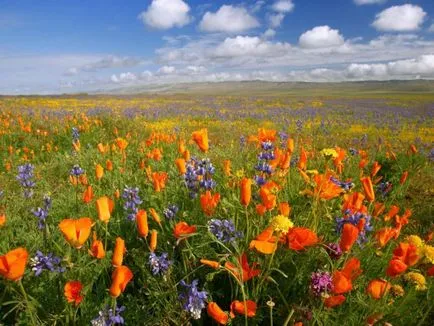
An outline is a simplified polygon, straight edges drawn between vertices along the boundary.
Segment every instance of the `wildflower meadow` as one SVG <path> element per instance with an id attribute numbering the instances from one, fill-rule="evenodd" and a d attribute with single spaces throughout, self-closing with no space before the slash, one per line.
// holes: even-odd
<path id="1" fill-rule="evenodd" d="M 179 95 L 18 97 L 0 97 L 0 325 L 405 325 L 432 325 L 434 318 L 434 226 L 433 222 L 434 140 L 432 96 L 382 95 L 349 96 L 239 95 L 177 94 Z"/>

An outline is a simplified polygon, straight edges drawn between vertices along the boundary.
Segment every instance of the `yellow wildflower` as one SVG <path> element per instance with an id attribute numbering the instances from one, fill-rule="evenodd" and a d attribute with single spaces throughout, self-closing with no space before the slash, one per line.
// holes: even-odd
<path id="1" fill-rule="evenodd" d="M 285 233 L 287 233 L 289 229 L 293 227 L 294 224 L 293 223 L 289 218 L 283 215 L 276 215 L 278 216 L 274 217 L 271 223 L 271 225 L 274 230 L 275 231 Z"/>
<path id="2" fill-rule="evenodd" d="M 411 235 L 406 238 L 406 239 L 408 243 L 412 244 L 418 248 L 419 249 L 420 249 L 424 246 L 424 242 L 423 241 L 419 236 L 415 235 Z"/>
<path id="3" fill-rule="evenodd" d="M 338 157 L 338 154 L 336 150 L 332 148 L 327 148 L 325 149 L 324 149 L 320 152 L 322 156 L 323 156 L 327 159 L 331 159 L 332 158 L 334 159 Z"/>
<path id="4" fill-rule="evenodd" d="M 425 290 L 427 289 L 426 285 L 426 281 L 425 277 L 421 274 L 416 272 L 408 272 L 404 277 L 406 280 L 411 282 L 415 284 L 416 286 L 416 290 Z"/>
<path id="5" fill-rule="evenodd" d="M 429 263 L 434 264 L 434 246 L 426 245 L 423 248 L 422 252 L 424 257 L 425 261 Z"/>
<path id="6" fill-rule="evenodd" d="M 391 293 L 396 297 L 400 297 L 404 295 L 405 293 L 405 292 L 401 285 L 392 285 L 391 289 Z"/>

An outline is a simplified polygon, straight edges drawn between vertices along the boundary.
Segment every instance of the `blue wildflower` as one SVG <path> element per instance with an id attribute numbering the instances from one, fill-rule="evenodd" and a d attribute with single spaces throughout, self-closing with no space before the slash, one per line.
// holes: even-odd
<path id="1" fill-rule="evenodd" d="M 205 308 L 205 303 L 207 299 L 207 295 L 208 295 L 206 291 L 199 291 L 198 287 L 198 279 L 194 279 L 191 284 L 186 283 L 183 279 L 179 284 L 184 287 L 186 291 L 179 295 L 179 299 L 183 302 L 183 309 L 188 312 L 189 312 L 193 319 L 200 319 L 202 310 Z"/>
<path id="2" fill-rule="evenodd" d="M 106 306 L 103 310 L 99 311 L 98 316 L 99 317 L 97 317 L 91 321 L 91 325 L 94 326 L 105 326 L 122 325 L 124 324 L 124 320 L 121 314 L 126 308 L 123 306 L 119 306 L 121 307 L 116 306 L 115 311 L 113 313 L 113 309 Z"/>
<path id="3" fill-rule="evenodd" d="M 217 219 L 211 219 L 208 223 L 208 228 L 211 233 L 220 241 L 224 243 L 234 242 L 238 238 L 242 238 L 242 233 L 236 230 L 234 223 L 232 220 L 225 219 L 221 220 Z"/>
<path id="4" fill-rule="evenodd" d="M 128 220 L 133 221 L 135 220 L 137 212 L 138 212 L 138 206 L 143 202 L 138 194 L 139 192 L 139 188 L 137 187 L 130 187 L 126 186 L 123 191 L 122 196 L 122 197 L 125 201 L 123 206 L 124 210 L 128 215 L 127 216 Z"/>
<path id="5" fill-rule="evenodd" d="M 340 218 L 336 218 L 336 230 L 339 234 L 343 231 L 342 230 L 344 224 L 349 223 L 353 224 L 354 226 L 358 226 L 361 219 L 363 218 L 365 221 L 363 230 L 359 231 L 357 242 L 361 245 L 367 241 L 366 234 L 368 232 L 372 231 L 373 229 L 372 225 L 371 224 L 371 219 L 372 219 L 370 215 L 364 214 L 359 212 L 353 213 L 348 210 L 345 212 L 345 216 Z"/>
<path id="6" fill-rule="evenodd" d="M 152 252 L 149 257 L 149 263 L 153 275 L 164 275 L 168 270 L 172 263 L 172 261 L 168 259 L 168 253 L 163 253 L 159 256 L 153 252 Z"/>
<path id="7" fill-rule="evenodd" d="M 174 204 L 170 204 L 165 210 L 164 208 L 163 215 L 167 218 L 165 219 L 171 220 L 175 218 L 177 213 L 179 210 L 179 208 Z"/>
<path id="8" fill-rule="evenodd" d="M 72 169 L 70 171 L 70 175 L 75 177 L 79 177 L 79 176 L 84 174 L 86 172 L 77 164 L 75 165 L 74 165 Z"/>
<path id="9" fill-rule="evenodd" d="M 18 166 L 18 174 L 16 178 L 20 183 L 24 190 L 23 194 L 25 198 L 29 198 L 33 196 L 33 192 L 32 188 L 35 186 L 35 182 L 33 181 L 34 175 L 34 167 L 31 163 L 26 163 L 26 164 Z"/>
<path id="10" fill-rule="evenodd" d="M 50 272 L 56 272 L 61 273 L 65 271 L 65 268 L 61 266 L 61 258 L 54 256 L 51 252 L 46 255 L 45 255 L 40 251 L 38 250 L 35 257 L 31 259 L 30 263 L 32 267 L 32 269 L 35 273 L 35 276 L 39 276 L 44 270 L 46 270 Z"/>

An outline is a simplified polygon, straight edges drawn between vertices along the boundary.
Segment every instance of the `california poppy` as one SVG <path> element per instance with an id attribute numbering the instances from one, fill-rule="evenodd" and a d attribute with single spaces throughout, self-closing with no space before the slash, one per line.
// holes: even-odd
<path id="1" fill-rule="evenodd" d="M 408 177 L 408 171 L 404 171 L 402 175 L 401 174 L 400 183 L 402 186 L 406 181 Z"/>
<path id="2" fill-rule="evenodd" d="M 194 142 L 198 145 L 199 149 L 203 152 L 207 152 L 209 148 L 208 132 L 207 129 L 201 129 L 201 130 L 193 132 L 192 134 L 192 138 Z"/>
<path id="3" fill-rule="evenodd" d="M 340 271 L 338 270 L 333 273 L 332 281 L 333 287 L 333 292 L 337 294 L 342 294 L 348 292 L 352 290 L 352 283 L 361 273 L 360 265 L 360 261 L 356 258 L 350 258 L 344 266 Z"/>
<path id="4" fill-rule="evenodd" d="M 108 223 L 111 217 L 111 214 L 114 208 L 114 201 L 106 196 L 97 199 L 96 202 L 96 206 L 99 220 L 105 223 Z"/>
<path id="5" fill-rule="evenodd" d="M 344 197 L 344 202 L 342 207 L 342 211 L 345 212 L 348 210 L 354 213 L 360 212 L 361 213 L 367 213 L 367 208 L 364 204 L 363 206 L 363 201 L 365 197 L 362 193 L 358 192 L 353 192 L 355 193 L 348 194 L 344 194 L 343 199 Z"/>
<path id="6" fill-rule="evenodd" d="M 264 205 L 260 204 L 257 204 L 255 208 L 257 213 L 259 216 L 263 216 L 266 213 L 267 209 Z"/>
<path id="7" fill-rule="evenodd" d="M 219 262 L 205 259 L 200 259 L 200 263 L 204 265 L 206 265 L 214 269 L 218 269 L 220 267 L 220 263 Z"/>
<path id="8" fill-rule="evenodd" d="M 367 287 L 367 292 L 372 298 L 377 300 L 382 298 L 387 292 L 390 288 L 391 287 L 390 283 L 385 280 L 381 279 L 376 279 L 371 281 L 370 281 Z"/>
<path id="9" fill-rule="evenodd" d="M 333 308 L 333 307 L 341 305 L 346 299 L 344 295 L 337 295 L 335 296 L 331 296 L 325 299 L 324 301 L 324 305 L 328 308 Z"/>
<path id="10" fill-rule="evenodd" d="M 371 202 L 373 202 L 375 199 L 375 195 L 371 178 L 369 177 L 364 177 L 359 180 L 361 180 L 365 195 L 367 200 Z"/>
<path id="11" fill-rule="evenodd" d="M 112 261 L 112 265 L 116 267 L 121 266 L 123 262 L 123 258 L 126 251 L 125 243 L 123 239 L 119 237 L 116 238 L 115 247 L 113 252 Z"/>
<path id="12" fill-rule="evenodd" d="M 128 145 L 128 143 L 125 139 L 118 137 L 115 141 L 116 144 L 118 148 L 122 151 L 124 151 Z"/>
<path id="13" fill-rule="evenodd" d="M 175 160 L 175 163 L 178 169 L 180 175 L 182 175 L 186 173 L 186 162 L 184 158 L 179 158 Z"/>
<path id="14" fill-rule="evenodd" d="M 375 161 L 372 166 L 371 173 L 371 177 L 377 176 L 376 175 L 379 171 L 381 169 L 381 165 L 376 161 Z"/>
<path id="15" fill-rule="evenodd" d="M 154 221 L 160 225 L 161 225 L 161 221 L 160 217 L 154 208 L 150 208 L 149 211 Z"/>
<path id="16" fill-rule="evenodd" d="M 216 207 L 220 200 L 220 194 L 216 192 L 213 196 L 210 191 L 207 191 L 203 194 L 201 194 L 200 199 L 201 208 L 206 215 L 211 216 L 214 212 Z"/>
<path id="17" fill-rule="evenodd" d="M 394 205 L 392 205 L 389 210 L 385 217 L 384 216 L 384 221 L 388 221 L 394 217 L 395 215 L 399 213 L 400 208 L 398 206 Z"/>
<path id="18" fill-rule="evenodd" d="M 386 274 L 389 276 L 394 277 L 403 273 L 407 270 L 408 266 L 402 261 L 399 259 L 392 259 L 389 263 L 388 267 L 386 270 Z"/>
<path id="19" fill-rule="evenodd" d="M 88 185 L 86 189 L 83 194 L 82 199 L 85 204 L 87 204 L 91 202 L 93 198 L 93 191 L 92 186 Z"/>
<path id="20" fill-rule="evenodd" d="M 99 164 L 97 164 L 95 170 L 95 175 L 97 180 L 99 180 L 103 177 L 104 173 L 104 168 Z"/>
<path id="21" fill-rule="evenodd" d="M 384 247 L 391 239 L 395 237 L 397 230 L 394 228 L 389 227 L 385 227 L 385 228 L 380 229 L 375 233 L 375 237 L 379 246 L 382 247 Z"/>
<path id="22" fill-rule="evenodd" d="M 189 225 L 185 222 L 182 221 L 178 223 L 175 226 L 173 233 L 175 237 L 175 238 L 179 239 L 180 238 L 184 238 L 196 232 L 196 226 L 194 225 L 191 226 Z"/>
<path id="23" fill-rule="evenodd" d="M 155 229 L 151 230 L 150 249 L 151 252 L 154 252 L 157 246 L 157 241 L 158 233 Z"/>
<path id="24" fill-rule="evenodd" d="M 79 250 L 87 240 L 90 235 L 91 230 L 93 223 L 91 219 L 86 217 L 84 217 L 77 220 L 71 219 L 64 219 L 59 223 L 59 227 L 65 238 L 67 242 L 68 242 L 73 246 Z"/>
<path id="25" fill-rule="evenodd" d="M 241 204 L 244 206 L 248 206 L 250 202 L 251 198 L 251 189 L 252 183 L 253 183 L 251 179 L 244 177 L 241 181 Z"/>
<path id="26" fill-rule="evenodd" d="M 234 312 L 235 313 L 242 315 L 246 315 L 248 317 L 253 317 L 256 315 L 257 305 L 254 301 L 250 300 L 246 300 L 245 302 L 236 300 L 231 303 L 230 307 L 231 315 L 235 316 Z"/>
<path id="27" fill-rule="evenodd" d="M 102 241 L 98 240 L 97 239 L 95 231 L 93 234 L 93 241 L 90 248 L 89 253 L 92 257 L 99 259 L 101 259 L 105 257 L 105 252 L 104 247 Z"/>
<path id="28" fill-rule="evenodd" d="M 301 227 L 294 227 L 289 230 L 286 236 L 286 242 L 289 248 L 293 250 L 298 251 L 302 250 L 309 246 L 312 246 L 318 243 L 319 240 L 315 232 L 307 228 Z"/>
<path id="29" fill-rule="evenodd" d="M 221 325 L 226 325 L 228 322 L 229 318 L 228 314 L 221 309 L 215 302 L 209 302 L 207 306 L 207 311 L 208 315 L 218 323 Z"/>
<path id="30" fill-rule="evenodd" d="M 4 213 L 0 213 L 0 226 L 1 228 L 4 224 L 5 226 L 6 220 L 6 215 Z"/>
<path id="31" fill-rule="evenodd" d="M 258 269 L 256 269 L 257 263 L 253 263 L 251 267 L 250 267 L 246 253 L 243 253 L 241 257 L 239 257 L 238 262 L 238 263 L 241 267 L 241 272 L 238 266 L 228 261 L 225 264 L 225 268 L 226 268 L 232 272 L 236 277 L 244 282 L 246 282 L 252 278 L 255 277 L 260 274 L 261 271 Z"/>
<path id="32" fill-rule="evenodd" d="M 294 151 L 294 139 L 292 138 L 288 138 L 287 143 L 287 148 L 288 152 L 292 155 Z"/>
<path id="33" fill-rule="evenodd" d="M 377 217 L 382 214 L 385 210 L 385 205 L 384 203 L 376 202 L 375 201 L 374 208 L 372 215 L 375 217 Z"/>
<path id="34" fill-rule="evenodd" d="M 136 220 L 138 232 L 140 236 L 146 238 L 148 235 L 149 231 L 147 214 L 145 210 L 139 210 L 136 215 Z"/>
<path id="35" fill-rule="evenodd" d="M 113 169 L 113 165 L 112 161 L 108 159 L 106 162 L 106 168 L 108 171 L 112 171 Z"/>
<path id="36" fill-rule="evenodd" d="M 226 176 L 230 176 L 231 174 L 231 161 L 229 160 L 224 160 L 223 163 L 223 169 L 224 173 Z"/>
<path id="37" fill-rule="evenodd" d="M 345 150 L 338 147 L 337 149 L 336 147 L 336 151 L 338 155 L 334 160 L 333 163 L 336 169 L 338 174 L 342 174 L 344 165 L 343 165 L 342 161 L 343 162 L 346 156 L 346 152 Z"/>
<path id="38" fill-rule="evenodd" d="M 341 195 L 345 191 L 338 185 L 332 181 L 330 172 L 325 174 L 317 174 L 313 176 L 313 180 L 315 184 L 315 188 L 314 188 L 313 192 L 309 190 L 305 191 L 306 194 L 323 199 L 328 200 L 335 198 Z"/>
<path id="39" fill-rule="evenodd" d="M 343 225 L 341 237 L 339 245 L 342 250 L 342 251 L 346 252 L 350 250 L 357 239 L 359 234 L 359 229 L 355 226 L 354 225 L 349 223 L 346 223 Z"/>
<path id="40" fill-rule="evenodd" d="M 273 229 L 271 226 L 267 228 L 261 233 L 253 240 L 250 243 L 249 247 L 250 249 L 254 248 L 259 252 L 265 254 L 271 254 L 275 252 L 277 248 L 277 240 L 275 236 L 273 236 Z"/>
<path id="41" fill-rule="evenodd" d="M 133 274 L 130 269 L 126 266 L 119 266 L 117 267 L 116 267 L 112 274 L 112 283 L 109 291 L 111 296 L 116 298 L 122 293 L 123 293 L 127 285 L 131 280 L 133 278 Z"/>
<path id="42" fill-rule="evenodd" d="M 284 216 L 289 217 L 291 211 L 291 207 L 290 207 L 289 203 L 285 202 L 282 202 L 278 204 L 279 209 L 279 213 Z"/>
<path id="43" fill-rule="evenodd" d="M 17 281 L 21 279 L 25 271 L 25 267 L 27 263 L 28 255 L 28 251 L 24 248 L 20 247 L 10 251 L 4 255 L 0 257 L 0 275 L 9 280 L 13 281 Z"/>
<path id="44" fill-rule="evenodd" d="M 168 179 L 168 174 L 165 172 L 153 172 L 152 174 L 152 178 L 155 192 L 159 192 L 165 188 L 167 179 Z"/>
<path id="45" fill-rule="evenodd" d="M 300 157 L 298 162 L 297 165 L 297 166 L 300 170 L 305 171 L 307 168 L 307 152 L 303 149 L 305 148 L 301 147 Z"/>
<path id="46" fill-rule="evenodd" d="M 83 299 L 83 297 L 81 294 L 83 287 L 82 283 L 79 281 L 69 281 L 65 284 L 64 289 L 64 295 L 66 299 L 69 303 L 74 303 L 76 307 L 77 306 L 78 306 Z"/>

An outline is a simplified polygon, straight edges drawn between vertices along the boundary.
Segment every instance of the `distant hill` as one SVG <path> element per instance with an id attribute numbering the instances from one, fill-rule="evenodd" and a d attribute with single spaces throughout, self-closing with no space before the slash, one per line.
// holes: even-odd
<path id="1" fill-rule="evenodd" d="M 109 90 L 104 90 L 92 92 L 91 94 L 130 95 L 148 94 L 152 93 L 157 94 L 180 94 L 213 95 L 304 95 L 322 96 L 345 95 L 353 96 L 357 94 L 364 95 L 371 94 L 386 95 L 389 93 L 401 93 L 434 94 L 434 80 L 414 80 L 410 81 L 400 80 L 392 80 L 388 81 L 370 81 L 348 82 L 324 83 L 320 82 L 316 83 L 312 82 L 273 82 L 261 81 L 217 82 L 183 83 L 175 84 L 153 85 L 126 87 Z"/>

